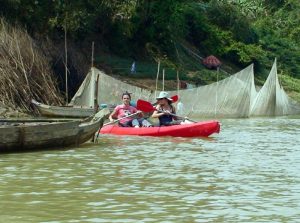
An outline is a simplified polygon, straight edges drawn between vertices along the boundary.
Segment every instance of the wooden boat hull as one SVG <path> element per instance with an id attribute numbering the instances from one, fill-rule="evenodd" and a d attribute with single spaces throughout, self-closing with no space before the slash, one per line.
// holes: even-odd
<path id="1" fill-rule="evenodd" d="M 37 149 L 41 149 L 63 147 L 70 146 L 72 145 L 77 146 L 87 141 L 93 137 L 98 130 L 98 129 L 102 127 L 104 119 L 106 118 L 109 113 L 109 109 L 105 109 L 98 113 L 97 119 L 92 117 L 85 120 L 78 120 L 59 122 L 29 122 L 24 121 L 19 123 L 0 125 L 0 152 L 6 152 L 23 151 Z"/>
<path id="2" fill-rule="evenodd" d="M 31 101 L 31 102 L 37 109 L 40 113 L 41 115 L 51 117 L 64 117 L 77 118 L 81 118 L 88 117 L 94 114 L 95 111 L 94 108 L 81 107 L 69 106 L 52 106 L 43 104 L 38 102 L 34 100 Z"/>
<path id="3" fill-rule="evenodd" d="M 71 118 L 85 118 L 90 116 L 94 114 L 95 113 L 95 109 L 93 108 L 77 106 L 52 106 L 44 104 L 41 103 L 34 100 L 31 101 L 31 102 L 33 106 L 37 109 L 42 116 L 50 117 Z M 104 104 L 100 106 L 100 110 L 106 107 L 110 108 L 109 109 L 111 113 L 116 105 L 108 105 Z"/>
<path id="4" fill-rule="evenodd" d="M 164 136 L 181 137 L 207 137 L 215 133 L 219 133 L 220 129 L 220 123 L 217 121 L 206 121 L 204 122 L 199 122 L 190 124 L 178 125 L 159 127 L 147 127 L 149 128 L 143 127 L 139 128 L 127 127 L 121 127 L 114 125 L 109 125 L 105 126 L 100 130 L 100 134 L 104 134 L 125 135 L 148 136 L 155 136 L 160 137 Z"/>

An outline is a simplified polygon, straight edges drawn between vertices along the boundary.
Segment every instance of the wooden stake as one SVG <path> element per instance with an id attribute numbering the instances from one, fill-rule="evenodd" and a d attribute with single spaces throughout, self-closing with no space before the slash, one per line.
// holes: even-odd
<path id="1" fill-rule="evenodd" d="M 94 67 L 94 40 L 92 43 L 92 54 L 91 63 L 92 61 L 91 67 Z"/>
<path id="2" fill-rule="evenodd" d="M 65 37 L 64 35 L 65 39 L 65 87 L 66 101 L 66 105 L 68 105 L 68 66 L 67 68 L 68 64 L 67 48 L 67 25 L 66 23 L 67 15 L 66 13 L 65 24 L 64 30 L 65 32 Z"/>
<path id="3" fill-rule="evenodd" d="M 158 60 L 158 66 L 157 71 L 156 82 L 155 95 L 155 99 L 157 96 L 157 88 L 159 75 L 160 69 L 160 60 Z"/>
<path id="4" fill-rule="evenodd" d="M 163 69 L 163 78 L 162 85 L 163 83 L 162 89 L 164 92 L 165 80 L 165 69 Z"/>
<path id="5" fill-rule="evenodd" d="M 177 95 L 179 95 L 180 83 L 179 76 L 179 72 L 177 69 Z"/>

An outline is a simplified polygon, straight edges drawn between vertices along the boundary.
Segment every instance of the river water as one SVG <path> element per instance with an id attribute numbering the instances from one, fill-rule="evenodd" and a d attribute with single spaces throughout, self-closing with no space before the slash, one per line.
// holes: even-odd
<path id="1" fill-rule="evenodd" d="M 118 222 L 300 222 L 300 117 L 293 118 L 253 119 L 222 119 L 221 133 L 208 139 L 196 138 L 121 137 L 101 135 L 99 144 L 86 143 L 78 148 L 0 155 L 0 222 Z"/>

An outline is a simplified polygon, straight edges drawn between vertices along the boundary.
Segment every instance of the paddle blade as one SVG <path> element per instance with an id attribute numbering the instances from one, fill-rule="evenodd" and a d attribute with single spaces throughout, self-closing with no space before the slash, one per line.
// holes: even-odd
<path id="1" fill-rule="evenodd" d="M 178 95 L 175 95 L 171 97 L 173 103 L 177 102 L 179 98 Z"/>
<path id="2" fill-rule="evenodd" d="M 144 112 L 151 112 L 156 110 L 155 106 L 154 108 L 153 106 L 150 102 L 139 99 L 138 101 L 137 99 L 137 109 Z"/>

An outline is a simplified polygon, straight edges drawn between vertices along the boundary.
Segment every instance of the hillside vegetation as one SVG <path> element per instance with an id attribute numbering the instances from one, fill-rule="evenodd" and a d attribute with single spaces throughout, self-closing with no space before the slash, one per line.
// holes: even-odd
<path id="1" fill-rule="evenodd" d="M 280 81 L 292 97 L 300 101 L 300 48 L 299 44 L 300 34 L 299 0 L 234 0 L 230 1 L 220 0 L 166 0 L 162 1 L 140 0 L 121 0 L 117 1 L 99 0 L 85 0 L 69 1 L 65 0 L 51 1 L 23 1 L 3 0 L 0 9 L 1 15 L 12 25 L 17 24 L 25 28 L 31 36 L 43 49 L 44 54 L 49 58 L 53 70 L 56 74 L 60 90 L 65 89 L 64 75 L 64 40 L 67 35 L 68 49 L 68 66 L 71 78 L 68 95 L 72 95 L 80 84 L 91 63 L 91 42 L 95 43 L 94 64 L 110 73 L 128 77 L 130 73 L 130 67 L 133 61 L 137 61 L 137 73 L 133 78 L 138 79 L 143 78 L 152 79 L 156 77 L 157 62 L 160 61 L 161 67 L 166 69 L 166 79 L 175 79 L 178 71 L 181 79 L 198 84 L 204 84 L 212 82 L 219 78 L 226 77 L 226 73 L 218 73 L 205 69 L 201 63 L 201 59 L 212 54 L 222 61 L 222 69 L 231 74 L 254 62 L 255 66 L 256 82 L 263 83 L 270 69 L 275 58 L 277 58 Z M 50 39 L 52 45 L 48 44 Z"/>

